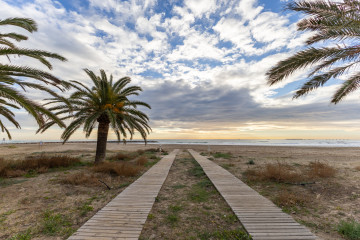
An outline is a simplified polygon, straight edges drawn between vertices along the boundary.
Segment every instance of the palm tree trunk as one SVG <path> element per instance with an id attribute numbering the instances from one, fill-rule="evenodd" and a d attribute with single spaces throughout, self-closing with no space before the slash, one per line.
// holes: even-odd
<path id="1" fill-rule="evenodd" d="M 99 121 L 98 131 L 97 144 L 95 160 L 95 164 L 102 162 L 105 159 L 106 155 L 106 151 L 107 139 L 109 128 L 109 122 L 107 121 Z"/>

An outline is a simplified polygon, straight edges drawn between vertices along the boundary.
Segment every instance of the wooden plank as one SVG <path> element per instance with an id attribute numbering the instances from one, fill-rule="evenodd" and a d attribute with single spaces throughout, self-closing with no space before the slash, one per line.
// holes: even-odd
<path id="1" fill-rule="evenodd" d="M 164 157 L 156 164 L 124 190 L 90 219 L 71 236 L 67 239 L 72 240 L 131 240 L 138 239 L 141 233 L 143 226 L 159 192 L 167 176 L 178 150 L 175 150 L 168 155 Z"/>
<path id="2" fill-rule="evenodd" d="M 311 233 L 308 229 L 294 220 L 290 215 L 283 213 L 281 209 L 276 206 L 269 200 L 259 194 L 229 172 L 195 151 L 189 149 L 190 153 L 203 169 L 205 173 L 218 191 L 232 209 L 246 230 L 252 237 L 253 240 L 295 240 L 316 239 L 316 236 Z"/>

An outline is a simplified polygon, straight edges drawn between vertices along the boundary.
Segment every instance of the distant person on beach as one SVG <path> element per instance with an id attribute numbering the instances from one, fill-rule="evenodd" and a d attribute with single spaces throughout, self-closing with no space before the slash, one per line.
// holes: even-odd
<path id="1" fill-rule="evenodd" d="M 39 144 L 39 148 L 42 149 L 43 141 L 40 141 Z"/>

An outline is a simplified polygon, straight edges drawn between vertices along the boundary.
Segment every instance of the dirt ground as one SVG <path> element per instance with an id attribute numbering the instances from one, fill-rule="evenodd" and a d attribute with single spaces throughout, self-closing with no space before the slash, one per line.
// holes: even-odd
<path id="1" fill-rule="evenodd" d="M 247 239 L 241 225 L 225 201 L 204 174 L 199 166 L 186 150 L 182 151 L 177 156 L 166 180 L 151 211 L 140 237 L 141 240 L 160 239 L 179 239 L 183 240 L 194 239 Z"/>
<path id="2" fill-rule="evenodd" d="M 278 205 L 277 199 L 285 192 L 290 193 L 300 198 L 305 198 L 302 204 L 295 203 L 288 206 L 280 206 L 296 220 L 306 226 L 321 239 L 331 240 L 346 239 L 337 232 L 337 227 L 340 221 L 345 221 L 354 220 L 360 223 L 360 171 L 355 167 L 360 166 L 360 149 L 356 148 L 331 148 L 277 147 L 273 148 L 269 147 L 248 147 L 228 148 L 227 150 L 219 149 L 217 146 L 212 148 L 212 153 L 208 153 L 207 148 L 199 149 L 212 160 L 229 171 L 242 180 L 247 183 L 261 194 L 270 199 Z M 327 164 L 335 168 L 336 172 L 334 177 L 318 179 L 313 183 L 302 185 L 281 184 L 277 183 L 258 181 L 248 181 L 244 174 L 244 172 L 250 169 L 263 169 L 266 164 L 271 163 L 283 163 L 288 164 L 296 168 L 302 168 L 315 161 L 319 161 Z M 229 153 L 230 158 L 216 158 L 213 153 L 218 151 L 224 153 Z M 255 164 L 249 164 L 250 161 Z"/>
<path id="3" fill-rule="evenodd" d="M 145 171 L 152 165 L 143 167 L 140 173 L 134 177 L 113 176 L 108 174 L 96 173 L 96 178 L 101 180 L 111 187 L 109 191 L 106 186 L 99 182 L 82 185 L 71 185 L 62 183 L 61 180 L 80 172 L 89 173 L 89 166 L 80 166 L 68 168 L 52 170 L 46 173 L 14 178 L 0 178 L 0 239 L 22 240 L 33 239 L 65 239 L 84 223 L 88 219 L 141 175 Z M 43 146 L 42 152 L 39 152 L 38 146 L 22 145 L 0 146 L 2 157 L 8 160 L 13 160 L 22 159 L 26 156 L 44 154 L 66 155 L 80 158 L 82 162 L 92 162 L 94 158 L 94 146 L 89 146 L 79 145 L 68 148 L 62 148 L 64 145 L 56 146 Z M 118 149 L 110 146 L 107 156 L 117 153 Z"/>
<path id="4" fill-rule="evenodd" d="M 202 153 L 247 183 L 261 194 L 276 202 L 277 198 L 281 192 L 288 191 L 292 193 L 305 194 L 310 200 L 305 204 L 282 207 L 284 211 L 289 213 L 298 221 L 309 227 L 309 229 L 322 239 L 344 239 L 336 232 L 339 221 L 353 219 L 360 222 L 360 172 L 357 168 L 360 164 L 360 148 L 293 147 L 245 146 L 171 145 L 162 145 L 163 149 L 170 151 L 175 148 L 186 149 L 191 148 Z M 20 233 L 26 237 L 27 232 L 40 232 L 50 220 L 61 218 L 61 234 L 43 237 L 40 235 L 34 238 L 20 238 L 23 239 L 60 239 L 74 231 L 97 211 L 132 182 L 136 178 L 127 178 L 107 179 L 115 187 L 110 191 L 103 185 L 91 187 L 81 186 L 70 186 L 59 184 L 57 180 L 68 174 L 83 170 L 81 168 L 67 169 L 47 173 L 28 178 L 0 179 L 0 239 L 7 239 Z M 301 167 L 315 161 L 325 162 L 336 169 L 336 173 L 334 177 L 316 180 L 315 184 L 309 184 L 304 186 L 273 183 L 269 182 L 256 182 L 248 181 L 243 173 L 249 169 L 258 169 L 269 163 L 284 162 L 296 167 Z M 160 193 L 159 199 L 154 208 L 160 214 L 153 214 L 154 225 L 149 225 L 144 234 L 144 239 L 151 239 L 163 230 L 161 221 L 174 223 L 174 228 L 168 228 L 169 234 L 176 228 L 177 221 L 186 228 L 186 224 L 190 225 L 195 220 L 182 215 L 182 210 L 176 210 L 178 204 L 174 198 L 165 196 L 175 189 L 174 194 L 180 198 L 183 192 L 195 183 L 190 176 L 181 178 L 180 174 L 175 176 Z M 77 143 L 75 144 L 45 144 L 41 147 L 37 144 L 0 145 L 0 157 L 13 160 L 22 159 L 29 154 L 52 153 L 64 153 L 74 156 L 78 156 L 87 161 L 92 160 L 95 152 L 95 143 Z M 146 146 L 138 144 L 124 144 L 110 143 L 108 149 L 110 154 L 120 151 L 134 151 L 138 149 L 156 148 L 159 144 L 150 144 Z M 231 153 L 229 158 L 214 158 L 214 152 Z M 174 163 L 179 172 L 183 171 L 184 176 L 188 164 Z M 159 215 L 166 219 L 159 221 L 155 220 Z M 190 203 L 184 205 L 183 209 L 187 208 Z M 254 166 L 248 163 L 254 161 Z"/>

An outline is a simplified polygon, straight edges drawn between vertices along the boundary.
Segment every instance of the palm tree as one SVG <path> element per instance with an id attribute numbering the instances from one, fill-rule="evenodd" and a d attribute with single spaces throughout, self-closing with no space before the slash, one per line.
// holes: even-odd
<path id="1" fill-rule="evenodd" d="M 119 142 L 121 139 L 121 134 L 125 139 L 130 133 L 130 140 L 137 130 L 145 141 L 151 129 L 148 123 L 148 118 L 146 114 L 138 110 L 136 106 L 142 106 L 151 108 L 148 104 L 140 101 L 131 101 L 128 97 L 132 95 L 139 95 L 139 91 L 143 90 L 137 86 L 127 86 L 131 81 L 129 77 L 124 77 L 114 82 L 112 75 L 108 78 L 104 70 L 100 70 L 100 76 L 96 76 L 91 70 L 83 69 L 92 81 L 94 87 L 90 88 L 77 81 L 70 81 L 70 85 L 75 88 L 75 92 L 68 98 L 58 97 L 50 99 L 49 104 L 56 104 L 48 110 L 54 111 L 57 116 L 66 114 L 60 120 L 71 120 L 71 122 L 65 129 L 61 137 L 65 143 L 76 130 L 82 126 L 87 138 L 89 137 L 95 127 L 98 126 L 97 139 L 97 146 L 96 150 L 95 163 L 98 163 L 104 160 L 106 155 L 106 148 L 109 126 L 114 131 Z M 37 131 L 43 132 L 54 124 L 54 121 L 50 121 Z"/>
<path id="2" fill-rule="evenodd" d="M 299 21 L 297 25 L 299 31 L 311 30 L 315 33 L 306 42 L 309 47 L 282 61 L 268 71 L 267 74 L 268 84 L 272 85 L 284 79 L 297 70 L 312 66 L 308 79 L 295 93 L 294 98 L 298 98 L 323 85 L 332 79 L 333 80 L 344 74 L 348 74 L 345 80 L 332 97 L 331 102 L 336 104 L 344 98 L 348 94 L 356 90 L 360 85 L 360 72 L 355 70 L 359 67 L 360 49 L 359 39 L 360 35 L 360 4 L 359 0 L 345 0 L 342 2 L 335 2 L 320 0 L 311 1 L 309 0 L 295 1 L 288 4 L 287 8 L 309 16 Z M 323 47 L 314 47 L 309 45 L 322 43 L 323 41 L 327 44 Z"/>
<path id="3" fill-rule="evenodd" d="M 9 108 L 19 109 L 22 108 L 32 115 L 40 126 L 45 123 L 44 116 L 45 116 L 53 120 L 61 126 L 65 125 L 53 114 L 42 106 L 26 97 L 26 96 L 19 91 L 20 87 L 24 92 L 28 88 L 41 90 L 49 93 L 54 96 L 58 96 L 55 92 L 42 84 L 42 83 L 54 85 L 61 89 L 60 85 L 66 86 L 65 82 L 46 72 L 25 66 L 19 66 L 8 64 L 4 64 L 0 63 L 0 115 L 13 124 L 16 128 L 20 128 L 20 124 L 15 119 L 15 114 Z M 57 54 L 45 51 L 21 48 L 17 48 L 11 40 L 20 41 L 29 39 L 24 35 L 11 32 L 12 33 L 0 33 L 0 56 L 5 56 L 10 60 L 10 55 L 25 56 L 38 60 L 51 70 L 53 65 L 45 58 L 51 58 L 66 61 L 65 58 Z M 0 20 L 0 26 L 10 25 L 22 28 L 30 32 L 31 33 L 37 30 L 37 25 L 32 19 L 22 18 L 7 18 L 9 19 Z M 10 133 L 4 124 L 4 123 L 0 118 L 0 125 L 2 132 L 6 132 L 10 140 L 11 138 Z M 40 83 L 30 82 L 27 79 L 35 79 Z"/>

